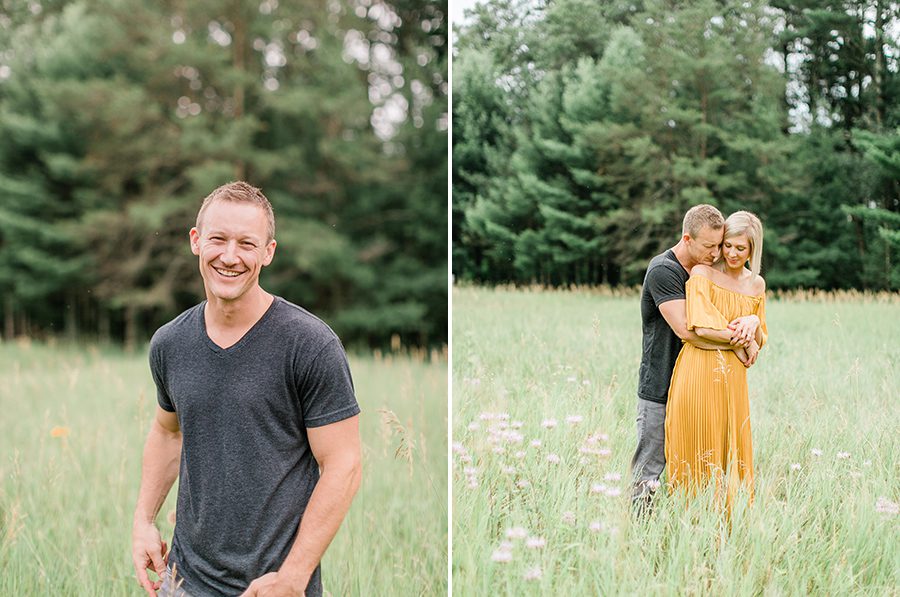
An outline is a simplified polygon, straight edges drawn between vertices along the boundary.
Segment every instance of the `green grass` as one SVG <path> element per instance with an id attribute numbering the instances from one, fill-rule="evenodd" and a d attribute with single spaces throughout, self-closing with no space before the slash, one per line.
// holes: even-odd
<path id="1" fill-rule="evenodd" d="M 53 347 L 25 341 L 0 345 L 0 596 L 48 595 L 109 596 L 144 594 L 135 579 L 130 557 L 131 519 L 139 485 L 142 448 L 155 408 L 155 394 L 145 354 L 133 355 L 93 348 Z M 322 562 L 325 591 L 335 595 L 442 595 L 447 591 L 447 421 L 446 358 L 430 360 L 405 356 L 350 357 L 361 414 L 364 478 L 352 508 Z M 157 521 L 169 545 L 173 527 L 166 518 L 174 509 L 176 491 L 174 487 Z M 396 423 L 383 422 L 381 408 L 396 414 Z M 66 428 L 67 436 L 52 437 L 53 427 Z"/>
<path id="2" fill-rule="evenodd" d="M 460 596 L 501 594 L 602 595 L 900 595 L 900 515 L 878 508 L 879 498 L 900 503 L 900 349 L 900 296 L 884 300 L 769 300 L 768 309 L 769 342 L 749 376 L 756 485 L 755 503 L 737 502 L 729 525 L 717 512 L 708 491 L 689 503 L 663 490 L 652 518 L 633 518 L 629 508 L 628 469 L 635 445 L 636 388 L 641 339 L 638 297 L 604 292 L 459 288 L 453 292 L 453 593 Z M 506 531 L 518 527 L 546 543 L 542 548 L 527 548 L 526 539 L 507 539 Z M 622 491 L 618 497 L 590 491 L 596 483 Z M 609 449 L 609 455 L 582 454 L 584 447 Z M 497 550 L 512 553 L 510 562 L 493 561 Z M 546 429 L 542 421 L 556 418 L 557 426 Z M 588 437 L 599 434 L 609 437 L 586 444 Z M 582 416 L 580 423 L 566 423 L 569 415 Z M 547 461 L 550 453 L 559 457 L 559 464 Z M 537 567 L 540 578 L 525 579 Z"/>

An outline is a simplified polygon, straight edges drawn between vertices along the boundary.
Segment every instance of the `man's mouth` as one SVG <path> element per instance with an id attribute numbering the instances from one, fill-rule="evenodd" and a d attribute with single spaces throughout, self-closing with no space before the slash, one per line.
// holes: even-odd
<path id="1" fill-rule="evenodd" d="M 221 268 L 213 267 L 214 270 L 222 276 L 229 278 L 234 278 L 242 274 L 242 272 L 226 269 Z"/>

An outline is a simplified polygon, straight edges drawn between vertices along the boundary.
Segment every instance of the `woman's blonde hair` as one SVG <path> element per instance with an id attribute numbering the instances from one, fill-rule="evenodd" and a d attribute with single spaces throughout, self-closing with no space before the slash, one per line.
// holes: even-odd
<path id="1" fill-rule="evenodd" d="M 751 250 L 749 260 L 750 269 L 755 276 L 760 273 L 763 242 L 763 228 L 760 219 L 753 213 L 746 211 L 738 211 L 731 214 L 725 221 L 724 239 L 728 239 L 739 235 L 746 234 L 750 243 Z M 724 269 L 724 259 L 720 258 L 721 262 L 720 266 Z"/>

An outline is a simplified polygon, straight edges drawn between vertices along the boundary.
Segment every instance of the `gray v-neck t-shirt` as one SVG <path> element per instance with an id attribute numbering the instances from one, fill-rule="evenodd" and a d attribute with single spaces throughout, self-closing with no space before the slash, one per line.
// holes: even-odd
<path id="1" fill-rule="evenodd" d="M 169 564 L 183 580 L 182 588 L 190 595 L 240 595 L 253 580 L 280 567 L 294 543 L 299 523 L 320 474 L 308 442 L 306 429 L 341 421 L 359 413 L 345 352 L 335 333 L 315 315 L 277 296 L 265 314 L 236 344 L 223 350 L 207 334 L 204 316 L 205 301 L 178 316 L 155 333 L 150 344 L 150 365 L 161 408 L 177 414 L 183 437 L 175 528 Z M 321 573 L 317 567 L 305 594 L 322 595 Z"/>

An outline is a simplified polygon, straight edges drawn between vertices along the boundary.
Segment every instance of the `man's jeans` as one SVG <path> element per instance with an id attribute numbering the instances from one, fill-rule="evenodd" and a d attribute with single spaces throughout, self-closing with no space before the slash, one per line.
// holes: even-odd
<path id="1" fill-rule="evenodd" d="M 637 448 L 633 458 L 631 467 L 633 480 L 632 503 L 643 503 L 650 498 L 655 490 L 659 485 L 659 478 L 666 466 L 665 453 L 665 428 L 666 404 L 644 400 L 639 398 L 637 412 Z"/>

